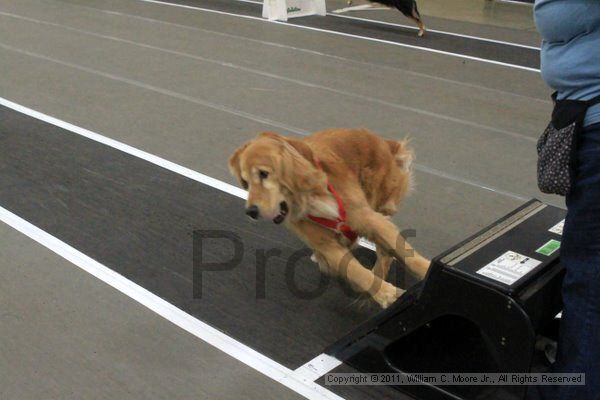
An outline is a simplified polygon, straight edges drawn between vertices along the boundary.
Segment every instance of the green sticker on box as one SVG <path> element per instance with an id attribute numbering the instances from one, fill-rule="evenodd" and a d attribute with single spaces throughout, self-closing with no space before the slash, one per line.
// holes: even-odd
<path id="1" fill-rule="evenodd" d="M 550 256 L 560 248 L 561 242 L 557 240 L 552 239 L 535 251 L 538 253 L 546 256 Z"/>

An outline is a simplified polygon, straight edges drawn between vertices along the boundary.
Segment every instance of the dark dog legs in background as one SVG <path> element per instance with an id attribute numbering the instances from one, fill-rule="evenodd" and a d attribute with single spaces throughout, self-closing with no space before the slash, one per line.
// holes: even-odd
<path id="1" fill-rule="evenodd" d="M 425 27 L 422 21 L 420 14 L 418 10 L 416 0 L 384 0 L 384 4 L 395 7 L 407 17 L 415 21 L 419 27 L 419 31 L 418 35 L 423 36 L 425 31 Z"/>
<path id="2" fill-rule="evenodd" d="M 413 4 L 412 11 L 410 16 L 406 14 L 405 15 L 414 20 L 417 24 L 419 28 L 419 31 L 418 36 L 421 37 L 424 35 L 425 31 L 425 26 L 418 10 L 416 2 L 412 1 Z"/>
<path id="3" fill-rule="evenodd" d="M 419 28 L 418 36 L 420 37 L 424 35 L 425 31 L 425 27 L 417 7 L 417 4 L 415 0 L 379 0 L 371 2 L 376 3 L 385 5 L 389 7 L 393 7 L 397 9 L 401 12 L 407 17 L 415 21 Z M 346 4 L 350 5 L 352 4 L 352 0 L 348 0 Z"/>

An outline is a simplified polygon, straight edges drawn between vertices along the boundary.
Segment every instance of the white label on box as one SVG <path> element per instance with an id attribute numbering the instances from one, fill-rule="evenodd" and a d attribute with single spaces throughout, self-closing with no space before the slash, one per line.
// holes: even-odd
<path id="1" fill-rule="evenodd" d="M 561 235 L 563 234 L 563 229 L 565 221 L 564 219 L 551 228 L 550 227 L 549 231 L 556 234 Z"/>
<path id="2" fill-rule="evenodd" d="M 512 251 L 507 251 L 501 256 L 477 271 L 477 273 L 508 285 L 511 285 L 524 276 L 536 267 L 541 264 L 541 261 L 520 254 Z"/>

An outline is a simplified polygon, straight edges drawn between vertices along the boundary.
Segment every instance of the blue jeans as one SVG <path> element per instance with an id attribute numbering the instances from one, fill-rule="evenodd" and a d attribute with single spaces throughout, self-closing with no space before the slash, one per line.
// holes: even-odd
<path id="1" fill-rule="evenodd" d="M 552 371 L 559 373 L 582 372 L 586 374 L 586 386 L 552 386 L 538 387 L 533 390 L 530 397 L 548 400 L 600 400 L 600 124 L 595 124 L 586 128 L 583 132 L 578 150 L 578 166 L 573 189 L 566 199 L 568 210 L 563 233 L 563 242 L 561 246 L 561 262 L 566 270 L 562 291 L 564 306 L 559 335 L 557 360 Z"/>

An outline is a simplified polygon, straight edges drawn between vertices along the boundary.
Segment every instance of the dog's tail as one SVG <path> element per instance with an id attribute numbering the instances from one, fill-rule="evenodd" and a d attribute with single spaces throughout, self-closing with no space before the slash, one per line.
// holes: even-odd
<path id="1" fill-rule="evenodd" d="M 410 141 L 408 138 L 400 141 L 396 141 L 388 140 L 387 142 L 391 152 L 394 156 L 397 164 L 399 168 L 406 172 L 411 172 L 413 162 L 415 158 L 414 151 L 410 145 Z"/>

